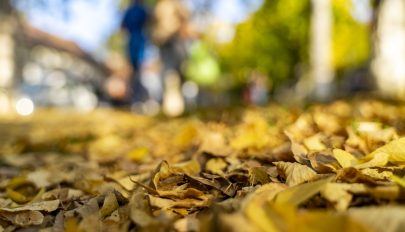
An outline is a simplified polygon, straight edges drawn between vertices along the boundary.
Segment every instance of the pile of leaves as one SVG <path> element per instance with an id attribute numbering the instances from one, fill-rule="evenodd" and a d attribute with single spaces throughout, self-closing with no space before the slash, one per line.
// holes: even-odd
<path id="1" fill-rule="evenodd" d="M 29 118 L 3 118 L 0 123 L 0 231 L 269 231 L 405 231 L 405 177 L 405 106 L 375 101 L 337 102 L 325 105 L 314 105 L 304 110 L 293 110 L 277 105 L 220 112 L 213 112 L 176 119 L 152 118 L 121 112 L 100 109 L 87 115 L 59 110 L 50 110 L 39 112 Z"/>

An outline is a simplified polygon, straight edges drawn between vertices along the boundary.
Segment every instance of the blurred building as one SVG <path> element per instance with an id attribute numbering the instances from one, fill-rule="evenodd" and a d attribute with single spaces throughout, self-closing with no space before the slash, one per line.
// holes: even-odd
<path id="1" fill-rule="evenodd" d="M 10 50 L 8 57 L 10 66 L 13 66 L 13 72 L 8 74 L 12 79 L 4 88 L 7 93 L 9 102 L 1 105 L 8 107 L 8 111 L 12 111 L 16 110 L 19 114 L 28 114 L 31 110 L 23 109 L 24 105 L 19 104 L 22 99 L 27 103 L 26 106 L 33 109 L 34 105 L 43 107 L 54 106 L 72 107 L 82 110 L 89 110 L 94 108 L 98 103 L 99 99 L 102 95 L 102 85 L 104 80 L 108 75 L 109 71 L 103 64 L 97 61 L 90 55 L 84 51 L 76 43 L 55 36 L 24 23 L 20 23 L 18 27 L 12 35 L 14 48 Z M 3 111 L 7 111 L 3 106 Z"/>

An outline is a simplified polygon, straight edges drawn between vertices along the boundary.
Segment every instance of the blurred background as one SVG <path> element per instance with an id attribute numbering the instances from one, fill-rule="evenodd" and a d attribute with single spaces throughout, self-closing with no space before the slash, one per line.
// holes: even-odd
<path id="1" fill-rule="evenodd" d="M 97 107 L 118 107 L 149 115 L 164 114 L 174 116 L 203 107 L 227 107 L 237 105 L 266 104 L 270 101 L 279 101 L 287 103 L 309 101 L 326 101 L 359 93 L 366 93 L 401 100 L 405 99 L 405 1 L 400 0 L 165 0 L 35 0 L 0 0 L 0 114 L 30 115 L 39 107 L 66 107 L 88 112 Z"/>

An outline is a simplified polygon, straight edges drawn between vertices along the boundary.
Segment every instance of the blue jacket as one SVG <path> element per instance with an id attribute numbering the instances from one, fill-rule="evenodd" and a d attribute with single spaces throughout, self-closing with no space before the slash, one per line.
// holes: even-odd
<path id="1" fill-rule="evenodd" d="M 129 32 L 129 38 L 128 49 L 130 60 L 132 64 L 135 68 L 138 68 L 142 60 L 146 42 L 145 29 L 148 19 L 148 13 L 145 7 L 139 4 L 134 4 L 126 11 L 122 23 L 122 27 Z"/>

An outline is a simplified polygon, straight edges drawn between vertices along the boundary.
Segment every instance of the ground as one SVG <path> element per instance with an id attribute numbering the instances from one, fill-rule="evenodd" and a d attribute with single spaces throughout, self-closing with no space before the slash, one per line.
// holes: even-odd
<path id="1" fill-rule="evenodd" d="M 208 111 L 174 119 L 147 117 L 124 112 L 101 109 L 86 114 L 63 110 L 41 110 L 29 117 L 10 117 L 0 119 L 0 231 L 271 231 L 405 231 L 404 189 L 405 185 L 405 137 L 405 105 L 374 100 L 356 100 L 309 106 L 305 109 L 295 109 L 274 104 L 260 108 L 252 107 L 219 111 Z"/>

